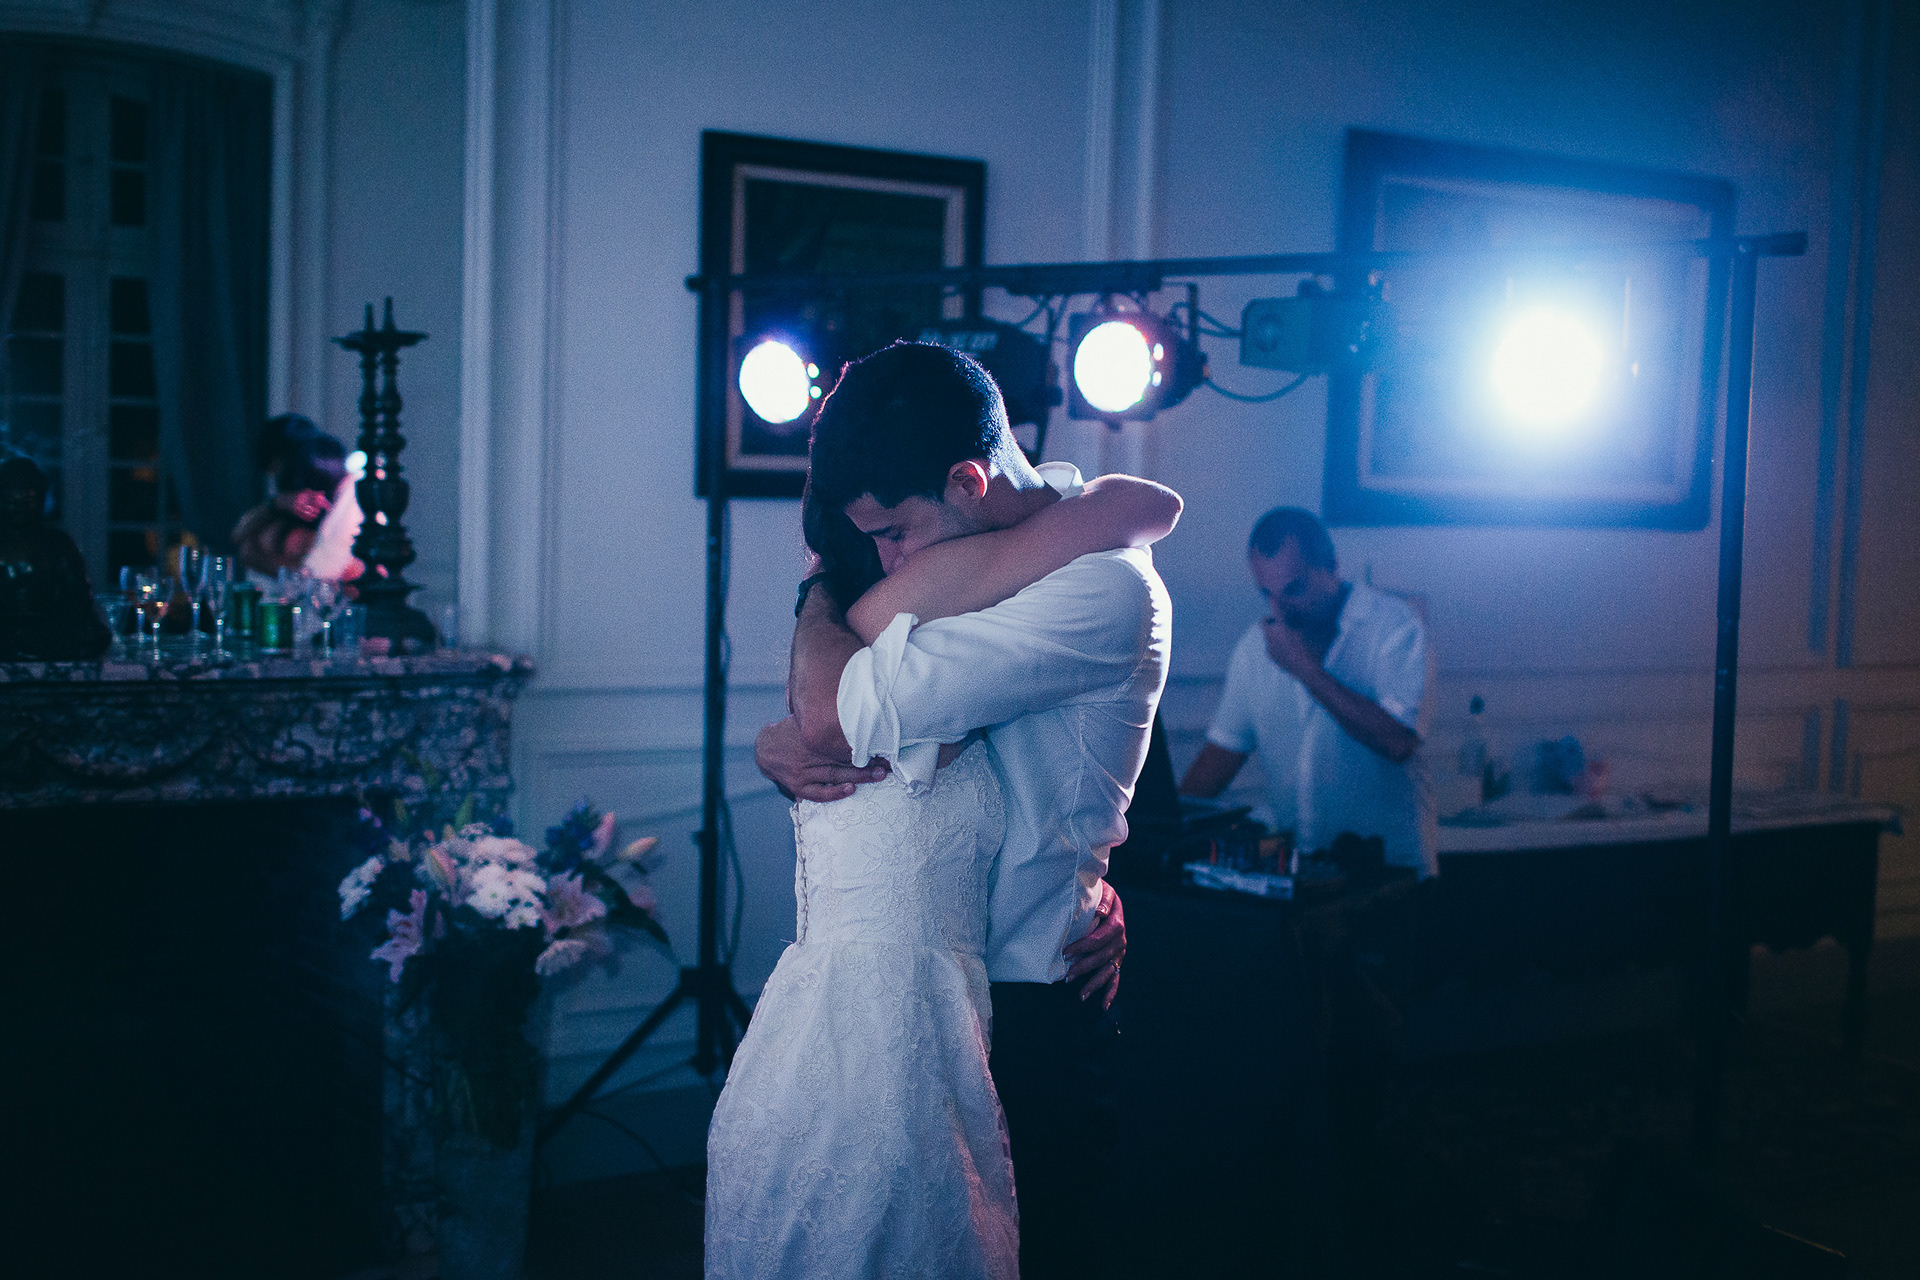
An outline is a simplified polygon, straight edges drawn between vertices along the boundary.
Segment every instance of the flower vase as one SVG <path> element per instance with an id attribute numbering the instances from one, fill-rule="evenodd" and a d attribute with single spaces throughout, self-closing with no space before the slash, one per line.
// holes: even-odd
<path id="1" fill-rule="evenodd" d="M 517 1144 L 504 1150 L 485 1136 L 448 1125 L 435 1144 L 436 1179 L 439 1192 L 438 1221 L 438 1274 L 441 1280 L 523 1280 L 534 1145 L 533 1109 L 529 1105 Z"/>

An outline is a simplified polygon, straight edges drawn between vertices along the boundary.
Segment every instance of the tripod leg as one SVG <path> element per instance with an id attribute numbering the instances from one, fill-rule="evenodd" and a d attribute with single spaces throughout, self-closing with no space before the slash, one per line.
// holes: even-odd
<path id="1" fill-rule="evenodd" d="M 684 970 L 679 984 L 571 1096 L 538 1126 L 535 1144 L 543 1143 L 593 1100 L 599 1090 L 637 1049 L 658 1029 L 690 993 L 690 986 Z"/>

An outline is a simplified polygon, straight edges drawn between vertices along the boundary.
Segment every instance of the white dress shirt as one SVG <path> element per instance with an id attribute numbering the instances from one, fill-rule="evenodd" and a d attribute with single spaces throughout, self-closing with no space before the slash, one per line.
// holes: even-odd
<path id="1" fill-rule="evenodd" d="M 1388 864 L 1417 868 L 1424 877 L 1437 872 L 1433 806 L 1420 751 L 1404 764 L 1394 764 L 1351 737 L 1299 681 L 1279 667 L 1267 652 L 1262 627 L 1256 623 L 1239 640 L 1230 659 L 1222 699 L 1206 735 L 1213 744 L 1242 755 L 1257 754 L 1267 783 L 1274 826 L 1295 832 L 1302 851 L 1324 848 L 1341 832 L 1382 836 Z M 1407 602 L 1362 584 L 1353 584 L 1323 666 L 1348 689 L 1379 704 L 1391 716 L 1418 733 L 1427 682 L 1427 647 L 1423 623 Z"/>
<path id="2" fill-rule="evenodd" d="M 938 748 L 984 726 L 1007 808 L 1007 830 L 990 886 L 987 972 L 992 981 L 1056 982 L 1067 974 L 1062 948 L 1090 928 L 1111 846 L 1126 839 L 1125 812 L 1146 753 L 1151 723 L 1164 685 L 1170 636 L 1170 601 L 1147 548 L 1084 555 L 991 609 L 919 624 L 913 615 L 899 614 L 873 644 L 850 659 L 838 689 L 838 712 L 857 766 L 882 756 L 909 787 L 933 784 Z M 1050 462 L 1039 469 L 1045 481 L 1068 496 L 1081 489 L 1077 469 Z"/>

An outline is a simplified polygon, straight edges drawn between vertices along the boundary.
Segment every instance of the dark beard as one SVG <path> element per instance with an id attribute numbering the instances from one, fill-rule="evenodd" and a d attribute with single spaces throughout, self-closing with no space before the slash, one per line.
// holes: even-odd
<path id="1" fill-rule="evenodd" d="M 1306 644 L 1318 657 L 1323 659 L 1337 636 L 1340 617 L 1351 591 L 1351 585 L 1343 583 L 1339 591 L 1330 603 L 1330 607 L 1318 614 L 1309 614 L 1290 611 L 1283 615 L 1283 619 L 1289 627 L 1299 633 Z"/>

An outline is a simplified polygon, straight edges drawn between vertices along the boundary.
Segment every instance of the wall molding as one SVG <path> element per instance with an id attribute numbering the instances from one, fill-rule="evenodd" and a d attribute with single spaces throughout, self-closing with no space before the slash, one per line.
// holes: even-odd
<path id="1" fill-rule="evenodd" d="M 495 218 L 495 108 L 498 17 L 496 0 L 469 0 L 466 8 L 462 310 L 456 592 L 461 635 L 476 638 L 488 635 L 491 609 L 491 487 L 493 407 L 491 364 L 494 338 L 492 262 Z"/>
<path id="2" fill-rule="evenodd" d="M 468 71 L 462 348 L 459 592 L 463 635 L 535 657 L 545 654 L 553 606 L 557 463 L 558 264 L 561 227 L 558 185 L 565 6 L 560 0 L 468 0 Z"/>
<path id="3" fill-rule="evenodd" d="M 1829 186 L 1828 233 L 1820 376 L 1820 428 L 1816 463 L 1807 638 L 1809 652 L 1825 656 L 1831 633 L 1834 666 L 1852 666 L 1856 587 L 1882 170 L 1885 149 L 1892 8 L 1891 0 L 1849 0 L 1843 18 L 1835 92 L 1837 124 Z M 1837 564 L 1835 517 L 1839 520 Z"/>

